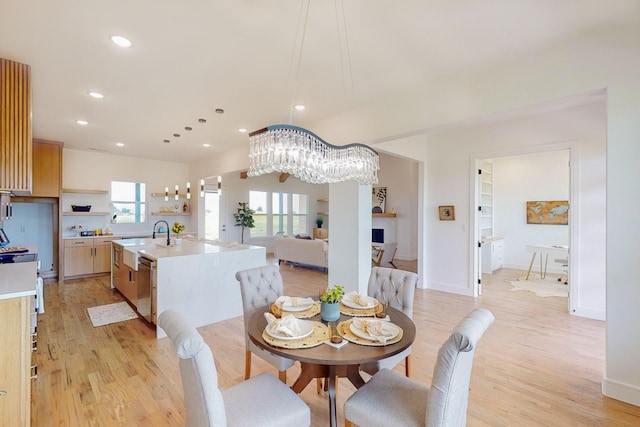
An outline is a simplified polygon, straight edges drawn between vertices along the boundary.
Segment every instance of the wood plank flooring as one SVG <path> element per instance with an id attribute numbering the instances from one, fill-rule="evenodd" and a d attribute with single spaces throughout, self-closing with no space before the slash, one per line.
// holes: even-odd
<path id="1" fill-rule="evenodd" d="M 494 313 L 496 320 L 482 340 L 476 353 L 471 383 L 468 426 L 640 426 L 640 408 L 604 397 L 601 392 L 604 363 L 605 327 L 603 322 L 569 316 L 566 297 L 539 298 L 527 291 L 511 292 L 508 280 L 525 275 L 521 271 L 504 269 L 485 277 L 484 295 L 478 299 L 428 290 L 416 290 L 414 316 L 417 327 L 417 337 L 413 347 L 413 378 L 430 385 L 436 353 L 456 323 L 474 307 L 485 307 Z M 118 291 L 110 289 L 108 276 L 45 285 L 45 313 L 38 317 L 38 350 L 34 356 L 39 376 L 32 384 L 32 426 L 184 426 L 185 419 L 181 382 L 175 352 L 168 339 L 156 340 L 149 326 L 140 319 L 94 328 L 90 322 L 86 308 L 124 300 Z M 213 351 L 218 369 L 220 386 L 224 388 L 242 382 L 244 365 L 244 332 L 242 318 L 237 318 L 200 328 L 200 332 Z M 327 286 L 327 275 L 319 270 L 281 265 L 286 293 L 293 295 L 316 295 L 318 288 Z M 311 408 L 313 426 L 328 426 L 328 404 L 326 394 L 316 394 L 315 387 L 310 386 L 300 395 Z M 354 389 L 347 380 L 341 380 L 338 392 L 338 424 L 343 425 L 342 404 Z M 274 368 L 253 356 L 253 375 L 266 371 L 277 374 Z M 288 371 L 288 383 L 292 384 L 300 370 L 295 366 Z M 415 271 L 415 262 L 401 262 L 400 268 Z"/>

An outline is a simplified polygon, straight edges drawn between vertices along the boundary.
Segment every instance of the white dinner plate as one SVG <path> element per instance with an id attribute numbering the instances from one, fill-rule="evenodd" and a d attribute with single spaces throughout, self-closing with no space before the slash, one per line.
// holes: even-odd
<path id="1" fill-rule="evenodd" d="M 357 303 L 351 299 L 353 297 L 349 296 L 346 296 L 342 299 L 342 303 L 349 308 L 362 310 L 374 308 L 374 307 L 379 304 L 377 300 L 372 298 L 373 301 L 368 304 L 367 306 L 363 306 L 358 303 Z"/>
<path id="2" fill-rule="evenodd" d="M 350 329 L 353 334 L 361 338 L 372 341 L 378 341 L 377 337 L 373 336 L 359 328 L 355 326 L 353 322 L 350 325 Z M 388 328 L 393 329 L 393 334 L 385 337 L 388 341 L 397 337 L 399 333 L 399 328 L 394 324 L 390 322 L 385 322 L 385 324 Z M 372 322 L 376 322 L 373 319 Z M 377 321 L 380 322 L 382 321 Z"/>
<path id="3" fill-rule="evenodd" d="M 268 335 L 274 338 L 281 340 L 295 340 L 304 338 L 312 334 L 314 327 L 314 323 L 308 321 L 298 320 L 301 331 L 300 335 L 294 337 L 277 334 L 271 331 L 272 325 L 268 325 L 265 329 Z"/>
<path id="4" fill-rule="evenodd" d="M 313 302 L 308 304 L 303 305 L 299 305 L 295 306 L 287 304 L 283 304 L 281 308 L 283 311 L 292 312 L 299 312 L 304 311 L 311 308 L 312 307 L 314 303 Z"/>

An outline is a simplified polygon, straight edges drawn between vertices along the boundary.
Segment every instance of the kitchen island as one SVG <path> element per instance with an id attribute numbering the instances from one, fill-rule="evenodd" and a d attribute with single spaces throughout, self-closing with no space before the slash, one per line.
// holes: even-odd
<path id="1" fill-rule="evenodd" d="M 166 247 L 166 237 L 159 236 L 155 238 L 116 240 L 112 241 L 112 287 L 118 288 L 121 292 L 136 308 L 139 314 L 149 322 L 155 325 L 158 314 L 168 309 L 174 309 L 183 314 L 193 326 L 199 327 L 242 315 L 242 307 L 240 287 L 235 277 L 236 271 L 266 265 L 266 251 L 264 247 L 237 244 L 227 245 L 201 241 L 183 239 L 182 244 Z M 156 328 L 157 339 L 167 336 L 161 328 Z M 123 292 L 122 282 L 128 282 L 129 289 Z"/>

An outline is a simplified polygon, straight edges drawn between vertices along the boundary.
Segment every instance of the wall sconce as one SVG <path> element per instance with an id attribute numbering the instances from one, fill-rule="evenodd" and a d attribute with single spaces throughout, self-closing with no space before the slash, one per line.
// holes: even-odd
<path id="1" fill-rule="evenodd" d="M 190 182 L 187 182 L 187 192 L 186 196 L 188 200 L 189 199 L 191 198 L 190 187 Z"/>
<path id="2" fill-rule="evenodd" d="M 204 187 L 205 185 L 205 181 L 206 180 L 202 179 L 200 181 L 200 197 L 204 197 L 205 193 Z"/>
<path id="3" fill-rule="evenodd" d="M 222 193 L 221 182 L 222 179 L 221 176 L 218 176 L 218 181 L 217 185 L 218 195 L 219 197 Z"/>
<path id="4" fill-rule="evenodd" d="M 175 185 L 175 200 L 177 201 L 179 198 L 179 186 L 177 185 Z"/>
<path id="5" fill-rule="evenodd" d="M 165 187 L 165 201 L 168 201 L 168 194 L 169 188 L 167 187 Z"/>

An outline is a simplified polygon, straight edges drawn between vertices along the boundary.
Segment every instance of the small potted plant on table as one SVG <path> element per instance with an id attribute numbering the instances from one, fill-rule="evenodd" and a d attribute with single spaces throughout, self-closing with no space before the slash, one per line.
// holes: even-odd
<path id="1" fill-rule="evenodd" d="M 178 222 L 174 222 L 173 227 L 172 225 L 172 230 L 176 235 L 174 241 L 176 245 L 180 245 L 182 242 L 182 238 L 181 240 L 180 235 L 185 229 L 184 225 Z"/>
<path id="2" fill-rule="evenodd" d="M 339 303 L 342 298 L 344 294 L 343 286 L 337 285 L 332 288 L 327 288 L 324 293 L 320 296 L 321 306 L 321 318 L 326 321 L 337 321 L 340 317 L 340 310 Z"/>

